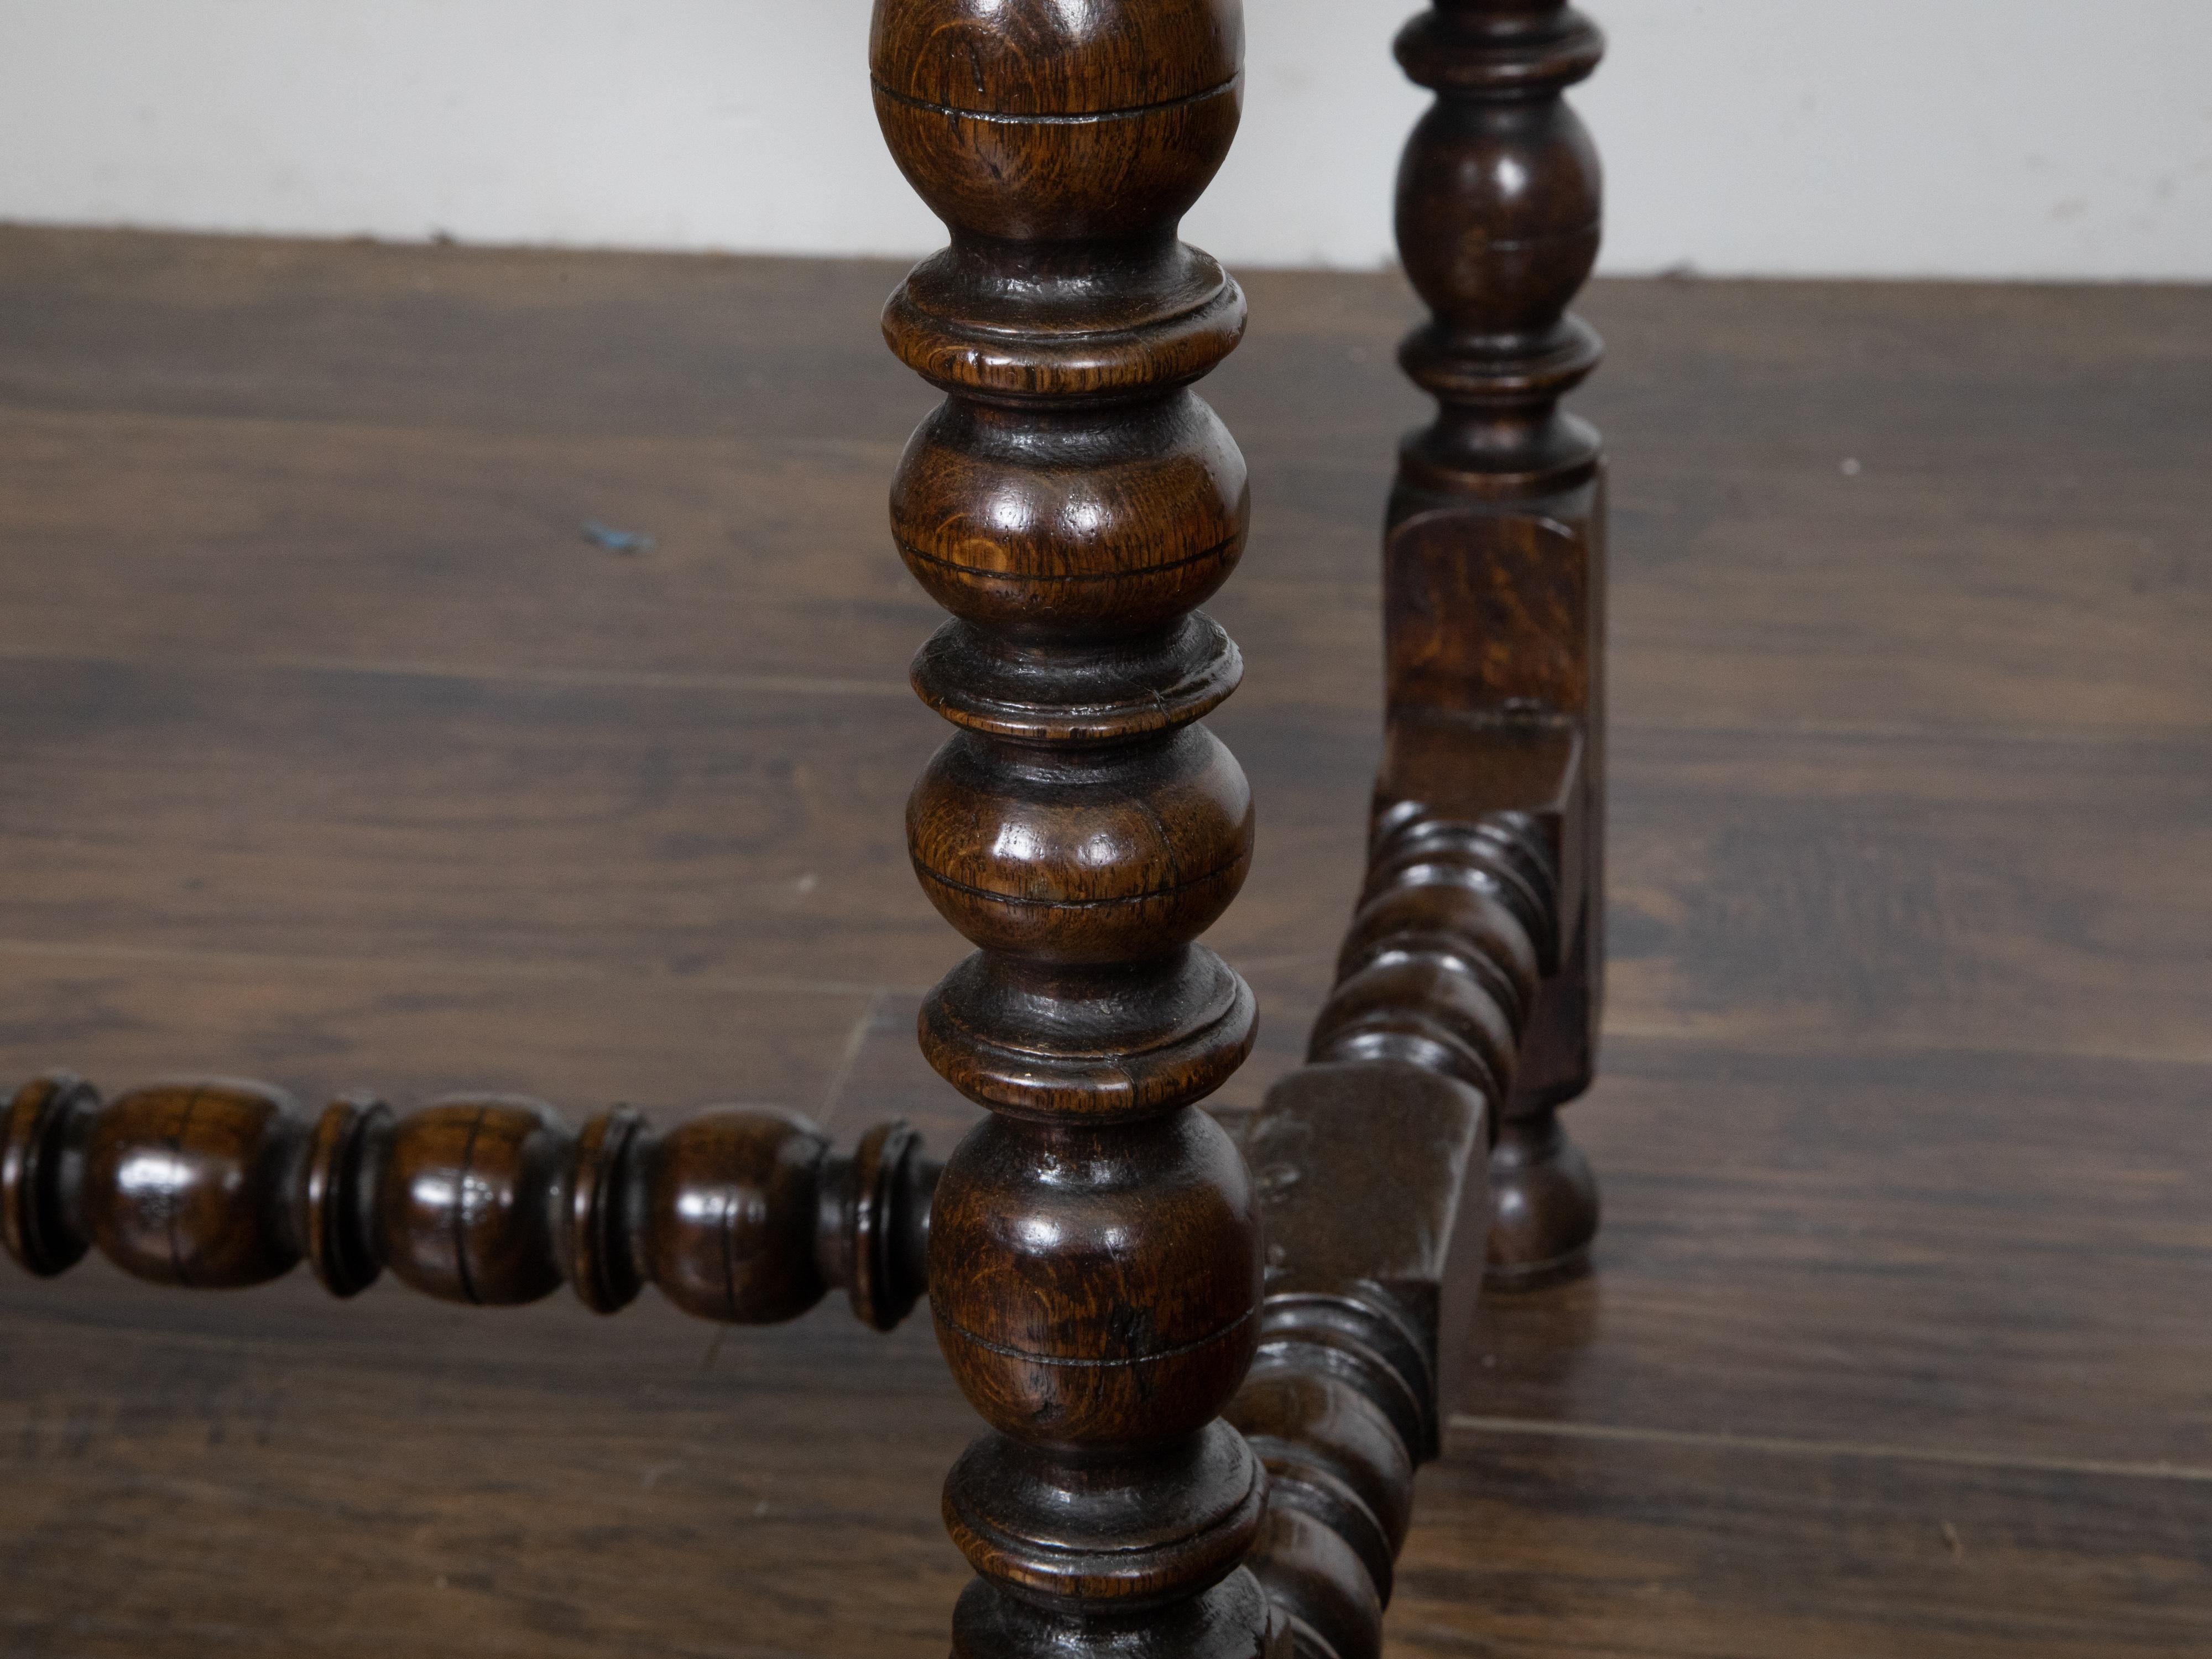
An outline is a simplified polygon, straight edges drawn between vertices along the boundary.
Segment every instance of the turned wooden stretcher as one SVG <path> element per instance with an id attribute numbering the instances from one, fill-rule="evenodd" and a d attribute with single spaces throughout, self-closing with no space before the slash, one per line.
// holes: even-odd
<path id="1" fill-rule="evenodd" d="M 567 1284 L 593 1310 L 613 1314 L 647 1285 L 704 1319 L 790 1319 L 837 1287 L 866 1322 L 889 1329 L 926 1295 L 951 1370 L 989 1427 L 949 1477 L 945 1518 L 977 1574 L 953 1620 L 958 1654 L 1373 1659 L 1419 1462 L 1435 1455 L 1480 1283 L 1510 1291 L 1579 1270 L 1598 1221 L 1594 1181 L 1556 1115 L 1591 1080 L 1602 970 L 1604 488 L 1597 435 L 1558 405 L 1599 359 L 1596 337 L 1565 312 L 1596 256 L 1601 198 L 1596 156 L 1561 93 L 1597 64 L 1599 33 L 1558 0 L 1441 0 L 1398 37 L 1400 63 L 1437 97 L 1406 151 L 1397 218 L 1407 275 L 1433 313 L 1401 355 L 1439 412 L 1405 441 L 1384 530 L 1388 747 L 1372 804 L 1370 867 L 1308 1057 L 1234 1135 L 1197 1107 L 1249 1053 L 1255 1001 L 1237 974 L 1198 941 L 1237 893 L 1253 849 L 1254 805 L 1237 762 L 1201 722 L 1238 684 L 1237 647 L 1197 608 L 1229 578 L 1244 546 L 1250 499 L 1237 444 L 1191 387 L 1238 343 L 1245 304 L 1237 283 L 1176 230 L 1227 152 L 1243 101 L 1238 0 L 878 0 L 871 46 L 875 105 L 895 158 L 951 235 L 891 296 L 884 326 L 893 351 L 946 395 L 910 442 L 892 488 L 893 534 L 908 569 L 952 617 L 915 660 L 916 690 L 956 728 L 912 795 L 908 844 L 928 896 L 977 948 L 925 1003 L 919 1040 L 937 1072 L 991 1114 L 939 1166 L 903 1123 L 879 1124 L 847 1153 L 795 1115 L 722 1109 L 663 1131 L 617 1107 L 575 1131 L 528 1098 L 452 1098 L 401 1115 L 366 1096 L 309 1113 L 268 1086 L 216 1080 L 101 1097 L 73 1076 L 40 1078 L 14 1096 L 0 1139 L 0 1231 L 22 1267 L 55 1275 L 94 1248 L 141 1279 L 200 1288 L 264 1283 L 305 1261 L 341 1297 L 390 1271 L 428 1295 L 486 1306 L 531 1302 Z"/>

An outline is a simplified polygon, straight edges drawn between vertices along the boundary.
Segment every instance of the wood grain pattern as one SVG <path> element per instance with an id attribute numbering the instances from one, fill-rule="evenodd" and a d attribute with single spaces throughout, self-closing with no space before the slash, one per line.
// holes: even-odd
<path id="1" fill-rule="evenodd" d="M 1899 1056 L 1759 1055 L 1727 1044 L 1626 1040 L 1594 1127 L 1594 1143 L 1626 1164 L 1595 1283 L 1534 1306 L 1486 1305 L 1468 1370 L 1481 1382 L 1474 1413 L 1677 1431 L 1841 1442 L 1986 1458 L 2208 1470 L 2212 1460 L 2212 1220 L 2201 1200 L 2203 1127 L 2212 1093 L 2203 1066 L 1996 1053 Z"/>
<path id="2" fill-rule="evenodd" d="M 929 1197 L 939 1170 L 902 1121 L 878 1123 L 845 1155 L 811 1121 L 789 1110 L 726 1106 L 697 1112 L 662 1130 L 628 1104 L 608 1108 L 576 1131 L 544 1102 L 521 1095 L 449 1096 L 404 1113 L 356 1091 L 311 1112 L 281 1088 L 226 1079 L 140 1086 L 107 1102 L 80 1077 L 54 1072 L 21 1085 L 0 1118 L 0 1237 L 20 1267 L 43 1278 L 66 1272 L 92 1247 L 134 1278 L 192 1289 L 242 1289 L 281 1278 L 305 1260 L 325 1290 L 343 1299 L 368 1289 L 385 1270 L 424 1295 L 480 1307 L 513 1307 L 541 1300 L 566 1284 L 595 1313 L 618 1313 L 649 1283 L 695 1316 L 737 1323 L 779 1323 L 807 1311 L 833 1286 L 848 1291 L 855 1315 L 879 1330 L 895 1328 L 923 1292 Z"/>
<path id="3" fill-rule="evenodd" d="M 0 951 L 93 967 L 149 950 L 405 962 L 422 967 L 714 981 L 726 997 L 799 983 L 860 1005 L 878 983 L 919 988 L 957 955 L 911 877 L 894 827 L 903 785 L 928 752 L 932 721 L 902 699 L 842 700 L 700 688 L 552 685 L 402 674 L 47 664 L 0 660 L 0 737 L 15 787 L 0 798 L 0 848 L 20 878 L 0 888 Z M 1719 1038 L 1760 1048 L 2043 1050 L 2199 1060 L 2209 1053 L 2196 965 L 2212 903 L 2202 836 L 2212 750 L 2197 736 L 2089 743 L 2020 737 L 1630 728 L 1616 751 L 1611 1018 L 1618 1034 Z M 1214 938 L 1264 976 L 1287 1054 L 1319 1005 L 1347 905 L 1364 875 L 1364 834 L 1340 804 L 1364 799 L 1378 757 L 1372 719 L 1310 708 L 1248 714 L 1233 701 L 1211 723 L 1272 784 L 1249 890 Z M 87 1015 L 47 1004 L 40 1017 L 65 1022 L 19 1068 L 26 1073 L 70 1057 L 61 1035 Z M 221 1070 L 246 1063 L 198 1048 L 130 1065 Z M 1254 1104 L 1265 1079 L 1229 1084 L 1234 1100 Z M 502 1087 L 542 1086 L 519 1062 Z M 671 1099 L 712 1097 L 714 1081 Z"/>
<path id="4" fill-rule="evenodd" d="M 1934 1054 L 2004 1051 L 2202 1061 L 2209 1051 L 2199 970 L 2212 918 L 2212 868 L 2202 855 L 2212 796 L 2212 745 L 2196 737 L 2060 740 L 2047 735 L 1672 729 L 1617 726 L 1613 765 L 1612 947 L 1607 1017 L 1613 1036 L 1690 1038 L 1765 1053 Z M 1364 856 L 1358 835 L 1308 820 L 1290 768 L 1269 801 L 1301 813 L 1302 845 L 1274 866 L 1263 837 L 1248 907 L 1265 914 L 1271 870 L 1288 866 L 1356 891 Z M 1299 775 L 1317 790 L 1353 790 L 1372 756 L 1364 740 L 1316 714 L 1304 751 L 1231 729 L 1255 769 L 1300 752 Z M 1310 949 L 1251 967 L 1275 1019 L 1301 1023 L 1320 1006 L 1330 964 L 1327 950 Z"/>
<path id="5" fill-rule="evenodd" d="M 583 1308 L 559 1301 L 496 1316 L 424 1301 L 388 1285 L 342 1306 L 297 1279 L 224 1301 L 221 1312 L 95 1267 L 39 1296 L 9 1277 L 0 1324 L 7 1387 L 1 1448 L 0 1558 L 17 1586 L 0 1619 L 0 1647 L 27 1653 L 195 1655 L 215 1644 L 249 1653 L 388 1654 L 396 1640 L 426 1654 L 708 1652 L 747 1656 L 850 1650 L 943 1651 L 945 1622 L 964 1570 L 933 1514 L 936 1488 L 972 1424 L 921 1323 L 886 1339 L 837 1318 L 732 1336 L 726 1346 L 675 1310 L 650 1301 L 626 1316 L 620 1341 Z"/>
<path id="6" fill-rule="evenodd" d="M 879 556 L 872 484 L 930 400 L 873 343 L 891 265 L 403 248 L 0 228 L 0 389 L 12 537 L 43 581 L 12 580 L 0 621 L 11 651 L 118 637 L 125 647 L 367 661 L 391 638 L 396 660 L 556 672 L 819 672 L 810 629 L 744 633 L 757 576 L 791 598 L 896 665 L 930 608 Z M 2212 597 L 2183 495 L 2162 485 L 2197 457 L 2212 301 L 2189 288 L 1935 288 L 1911 283 L 1598 283 L 1583 299 L 1609 358 L 1578 404 L 1597 426 L 1636 434 L 1613 468 L 1614 690 L 1624 722 L 2072 732 L 2195 729 L 2212 672 L 2185 642 L 2212 623 Z M 1373 514 L 1390 481 L 1387 440 L 1421 413 L 1391 356 L 1417 306 L 1395 277 L 1252 271 L 1250 337 L 1206 385 L 1228 426 L 1271 434 L 1251 454 L 1257 568 L 1213 603 L 1249 661 L 1241 707 L 1280 696 L 1371 711 L 1379 689 Z M 577 561 L 576 510 L 662 530 L 659 562 Z M 270 523 L 264 536 L 221 520 L 196 561 L 185 530 L 227 499 Z M 333 611 L 312 583 L 380 583 L 374 608 Z M 442 539 L 437 582 L 386 580 Z M 139 608 L 114 599 L 177 585 L 196 602 Z M 66 414 L 78 419 L 27 450 L 22 422 Z M 252 488 L 208 492 L 206 479 L 252 461 Z M 176 483 L 149 499 L 131 481 L 161 471 Z M 565 444 L 536 465 L 521 452 L 547 437 Z"/>
<path id="7" fill-rule="evenodd" d="M 1237 761 L 1201 721 L 1237 689 L 1243 662 L 1226 633 L 1197 609 L 1224 585 L 1243 552 L 1250 506 L 1244 459 L 1227 429 L 1192 388 L 1242 337 L 1244 298 L 1220 265 L 1175 235 L 1226 154 L 1242 110 L 1240 0 L 1054 5 L 1045 0 L 877 0 L 869 58 L 878 118 L 894 158 L 951 236 L 891 293 L 883 333 L 898 358 L 947 395 L 915 431 L 891 482 L 890 528 L 906 568 L 951 617 L 914 659 L 915 690 L 957 730 L 924 769 L 906 808 L 908 854 L 930 902 L 975 948 L 927 994 L 916 1024 L 923 1054 L 948 1083 L 991 1113 L 951 1151 L 929 1220 L 929 1303 L 949 1370 L 988 1427 L 947 1475 L 943 1518 L 977 1576 L 955 1607 L 951 1648 L 963 1659 L 1291 1659 L 1285 1616 L 1243 1561 L 1261 1525 L 1267 1475 L 1224 1411 L 1256 1352 L 1263 1264 L 1256 1191 L 1234 1143 L 1197 1107 L 1250 1052 L 1255 1008 L 1245 982 L 1200 939 L 1236 898 L 1253 858 L 1255 804 Z"/>
<path id="8" fill-rule="evenodd" d="M 1799 1455 L 1746 1447 L 1469 1435 L 1424 1483 L 1390 1625 L 1393 1655 L 1656 1659 L 1762 1659 L 1783 1652 L 1891 1659 L 1964 1659 L 1997 1654 L 2075 1659 L 2090 1655 L 2185 1656 L 2212 1641 L 2211 1483 L 1816 1452 Z"/>
<path id="9" fill-rule="evenodd" d="M 238 658 L 384 659 L 556 672 L 819 674 L 810 630 L 749 630 L 764 583 L 854 642 L 848 664 L 900 661 L 928 603 L 880 558 L 872 485 L 931 399 L 874 342 L 890 264 L 538 253 L 0 229 L 0 391 L 12 546 L 0 623 L 11 652 L 98 640 Z M 2203 289 L 1597 282 L 1582 302 L 1609 356 L 1577 404 L 1616 444 L 1612 663 L 1623 719 L 1674 726 L 2194 732 L 2212 684 L 2188 641 L 2212 623 L 2212 597 L 2184 495 L 2165 486 L 2198 452 L 2212 307 Z M 1246 708 L 1278 696 L 1370 712 L 1380 688 L 1374 637 L 1373 518 L 1391 473 L 1388 440 L 1421 412 L 1392 356 L 1419 306 L 1396 277 L 1257 271 L 1243 279 L 1254 305 L 1247 343 L 1207 383 L 1228 424 L 1270 434 L 1251 450 L 1258 561 L 1213 606 L 1247 650 Z M 578 559 L 576 510 L 662 532 L 657 562 Z M 383 580 L 397 558 L 443 540 L 435 582 Z M 324 581 L 362 582 L 375 600 L 338 610 L 319 601 Z M 226 502 L 193 558 L 189 529 Z M 194 603 L 135 606 L 180 584 Z M 33 444 L 27 422 L 74 416 Z M 156 500 L 137 492 L 157 471 L 173 479 Z"/>
<path id="10" fill-rule="evenodd" d="M 1710 1656 L 2194 1653 L 2212 1615 L 2199 1486 L 2109 1470 L 2205 1465 L 2205 841 L 2212 579 L 2194 518 L 2212 303 L 2205 290 L 1599 282 L 1583 301 L 1610 354 L 1577 404 L 1613 441 L 1616 943 L 1607 1081 L 1577 1112 L 1610 1183 L 1596 1278 L 1493 1316 L 1474 1415 L 1628 1436 L 1553 1442 L 1463 1428 L 1423 1479 L 1392 1613 L 1401 1652 Z M 902 864 L 896 805 L 935 736 L 896 672 L 930 607 L 883 552 L 878 484 L 930 399 L 872 337 L 889 266 L 229 241 L 0 228 L 0 659 L 5 1075 L 70 1060 L 104 1080 L 246 1068 L 311 1100 L 371 1077 L 404 1097 L 547 1087 L 572 1115 L 627 1097 L 654 1115 L 731 1095 L 805 1110 L 843 1138 L 903 1109 L 948 1147 L 974 1112 L 912 1053 L 914 1006 L 954 948 Z M 216 1298 L 139 1287 L 96 1260 L 54 1286 L 0 1274 L 0 1647 L 35 1654 L 362 1653 L 941 1653 L 965 1567 L 932 1511 L 972 1419 L 918 1326 L 884 1338 L 823 1316 L 726 1342 L 647 1298 L 611 1351 L 583 1309 L 450 1310 L 384 1285 L 341 1308 L 301 1279 Z M 1395 277 L 1258 272 L 1248 342 L 1206 385 L 1250 461 L 1255 550 L 1212 608 L 1246 652 L 1246 686 L 1211 721 L 1246 765 L 1265 813 L 1249 889 L 1217 930 L 1265 1010 L 1254 1059 L 1215 1101 L 1247 1109 L 1298 1054 L 1360 876 L 1382 684 L 1373 538 L 1394 435 L 1420 412 L 1389 356 L 1413 311 Z M 659 563 L 596 555 L 569 521 L 644 503 Z M 807 678 L 763 698 L 752 674 Z"/>
<path id="11" fill-rule="evenodd" d="M 1571 733 L 1578 756 L 1565 786 L 1488 805 L 1540 814 L 1558 868 L 1563 938 L 1531 1008 L 1492 1153 L 1491 1278 L 1498 1288 L 1531 1288 L 1583 1272 L 1601 1214 L 1596 1179 L 1558 1114 L 1588 1089 L 1595 1073 L 1606 961 L 1607 504 L 1599 432 L 1561 405 L 1601 361 L 1601 337 L 1570 307 L 1594 269 L 1602 231 L 1602 169 L 1593 140 L 1565 94 L 1596 69 L 1605 46 L 1596 25 L 1560 0 L 1440 0 L 1400 31 L 1395 52 L 1409 77 L 1437 95 L 1407 141 L 1396 179 L 1395 233 L 1407 276 L 1431 313 L 1400 346 L 1400 366 L 1436 402 L 1433 417 L 1404 438 L 1384 523 L 1382 574 L 1389 752 L 1376 793 L 1377 832 L 1396 810 L 1467 817 L 1443 797 L 1465 776 L 1516 772 L 1497 759 L 1522 749 L 1528 726 Z M 1405 727 L 1437 728 L 1449 716 L 1459 743 L 1407 742 Z"/>
<path id="12" fill-rule="evenodd" d="M 2212 1628 L 2201 1532 L 2212 1466 L 2211 1237 L 2196 1195 L 2209 1085 L 2203 1067 L 1996 1055 L 1762 1056 L 1723 1044 L 1632 1039 L 1614 1042 L 1591 1107 L 1593 1148 L 1619 1176 L 1613 1213 L 1589 1279 L 1482 1304 L 1442 1464 L 1422 1477 L 1387 1629 L 1392 1653 L 1683 1655 L 1997 1653 L 2191 1652 Z M 950 1133 L 969 1112 L 907 1049 L 902 1007 L 883 1007 L 848 1078 L 865 1098 L 928 1114 Z M 2084 1386 L 2084 1354 L 2125 1354 Z"/>

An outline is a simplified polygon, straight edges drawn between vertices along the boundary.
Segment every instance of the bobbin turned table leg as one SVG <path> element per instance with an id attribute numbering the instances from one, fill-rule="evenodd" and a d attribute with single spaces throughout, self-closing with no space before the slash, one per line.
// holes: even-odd
<path id="1" fill-rule="evenodd" d="M 1408 143 L 1398 181 L 1397 226 L 1407 273 L 1434 315 L 1406 341 L 1400 357 L 1408 374 L 1438 401 L 1437 418 L 1405 441 L 1385 533 L 1388 693 L 1395 750 L 1401 726 L 1443 720 L 1474 729 L 1564 720 L 1580 735 L 1580 769 L 1570 799 L 1551 802 L 1482 797 L 1481 807 L 1556 811 L 1566 896 L 1564 950 L 1539 999 L 1494 1153 L 1490 1282 L 1510 1288 L 1544 1283 L 1582 1268 L 1599 1218 L 1595 1179 L 1557 1115 L 1589 1085 L 1594 1069 L 1603 970 L 1603 882 L 1605 502 L 1599 434 L 1558 405 L 1600 361 L 1598 337 L 1565 310 L 1593 267 L 1600 236 L 1601 176 L 1595 147 L 1561 94 L 1597 66 L 1603 42 L 1595 26 L 1557 0 L 1438 0 L 1399 36 L 1397 56 L 1411 77 L 1438 94 Z M 1385 776 L 1382 807 L 1407 799 L 1449 814 L 1466 811 L 1449 775 L 1408 774 Z"/>
<path id="2" fill-rule="evenodd" d="M 1283 1638 L 1257 1581 L 1240 1565 L 1261 1518 L 1266 1476 L 1244 1439 L 1219 1419 L 1255 1352 L 1261 1264 L 1254 1192 L 1238 1152 L 1196 1106 L 1249 1053 L 1255 1007 L 1243 981 L 1196 940 L 1235 896 L 1251 858 L 1252 802 L 1236 760 L 1198 721 L 1235 689 L 1241 663 L 1225 634 L 1194 609 L 1226 579 L 1243 550 L 1249 513 L 1244 463 L 1224 428 L 1188 387 L 1232 349 L 1243 331 L 1243 296 L 1215 262 L 1178 241 L 1176 225 L 1223 160 L 1240 114 L 1242 25 L 1235 0 L 878 0 L 871 43 L 877 111 L 894 156 L 952 235 L 892 296 L 884 326 L 894 351 L 948 395 L 910 442 L 893 488 L 893 532 L 909 570 L 955 617 L 922 649 L 913 674 L 919 694 L 957 728 L 915 787 L 908 823 L 912 861 L 932 901 L 979 950 L 936 988 L 921 1017 L 921 1046 L 941 1074 L 992 1113 L 948 1161 L 933 1210 L 929 1280 L 939 1340 L 957 1382 L 991 1427 L 951 1472 L 944 1500 L 950 1531 L 979 1575 L 958 1604 L 957 1654 L 1252 1659 Z"/>

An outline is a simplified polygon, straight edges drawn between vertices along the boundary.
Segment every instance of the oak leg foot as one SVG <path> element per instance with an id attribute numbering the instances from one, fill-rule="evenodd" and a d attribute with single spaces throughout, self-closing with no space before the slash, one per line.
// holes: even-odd
<path id="1" fill-rule="evenodd" d="M 1598 1229 L 1600 1206 L 1596 1181 L 1587 1158 L 1565 1132 L 1554 1110 L 1503 1122 L 1489 1166 L 1494 1215 L 1489 1237 L 1486 1287 L 1503 1291 L 1530 1290 L 1578 1276 L 1588 1270 L 1590 1245 Z"/>

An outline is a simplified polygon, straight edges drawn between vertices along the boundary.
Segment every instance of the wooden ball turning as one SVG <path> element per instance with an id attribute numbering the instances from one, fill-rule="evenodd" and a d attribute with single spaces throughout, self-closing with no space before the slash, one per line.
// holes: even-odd
<path id="1" fill-rule="evenodd" d="M 1261 1285 L 1256 1209 L 1239 1155 L 1195 1105 L 1249 1052 L 1255 1013 L 1244 983 L 1200 940 L 1242 886 L 1255 843 L 1250 790 L 1233 757 L 1197 722 L 1235 689 L 1242 665 L 1224 632 L 1196 611 L 1236 568 L 1250 521 L 1247 469 L 1231 436 L 1192 388 L 1242 337 L 1243 295 L 1215 261 L 1180 242 L 1176 228 L 1225 155 L 1240 112 L 1242 22 L 1236 0 L 878 0 L 871 45 L 877 111 L 893 156 L 951 233 L 951 246 L 917 266 L 885 307 L 892 350 L 948 395 L 909 443 L 892 489 L 892 536 L 909 570 L 953 616 L 915 660 L 917 691 L 957 727 L 912 794 L 907 827 L 915 870 L 938 910 L 978 949 L 930 994 L 919 1024 L 924 1055 L 955 1086 L 995 1113 L 949 1159 L 934 1204 L 929 1285 L 940 1344 L 965 1394 L 991 1426 L 947 1482 L 947 1524 L 981 1578 L 955 1620 L 957 1653 L 1133 1656 L 1135 1650 L 1257 1659 L 1269 1626 L 1263 1597 L 1237 1565 L 1256 1528 L 1265 1476 L 1240 1437 L 1218 1419 L 1250 1360 Z"/>
<path id="2" fill-rule="evenodd" d="M 724 1109 L 700 1115 L 661 1138 L 653 1154 L 648 1189 L 653 1223 L 644 1256 L 648 1276 L 675 1304 L 705 1319 L 781 1320 L 794 1316 L 817 1301 L 825 1289 L 813 1255 L 820 1166 L 830 1147 L 826 1136 L 795 1115 Z"/>
<path id="3" fill-rule="evenodd" d="M 532 1303 L 568 1282 L 595 1312 L 614 1313 L 652 1282 L 686 1311 L 721 1322 L 760 1323 L 796 1317 L 834 1286 L 848 1289 L 858 1316 L 880 1330 L 894 1328 L 924 1292 L 930 1206 L 939 1170 L 903 1121 L 878 1124 L 846 1156 L 804 1117 L 770 1108 L 719 1108 L 657 1133 L 635 1110 L 617 1106 L 574 1132 L 545 1103 L 522 1097 L 454 1097 L 400 1116 L 370 1097 L 343 1097 L 311 1120 L 283 1090 L 225 1079 L 137 1090 L 107 1105 L 82 1080 L 59 1073 L 24 1085 L 0 1118 L 0 1239 L 20 1264 L 43 1277 L 65 1271 L 94 1243 L 112 1264 L 144 1280 L 198 1288 L 245 1287 L 283 1275 L 304 1257 L 333 1295 L 355 1296 L 389 1267 L 401 1281 L 440 1299 L 490 1307 Z"/>

